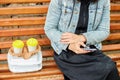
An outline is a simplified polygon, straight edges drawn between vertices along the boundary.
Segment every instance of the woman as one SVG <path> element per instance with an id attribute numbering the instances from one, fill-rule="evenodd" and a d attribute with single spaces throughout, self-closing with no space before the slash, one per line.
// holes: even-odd
<path id="1" fill-rule="evenodd" d="M 51 2 L 49 8 L 45 25 L 45 32 L 51 42 L 51 44 L 55 52 L 54 57 L 55 60 L 58 66 L 63 73 L 64 75 L 64 79 L 67 80 L 119 80 L 118 72 L 115 64 L 111 59 L 103 54 L 102 55 L 101 48 L 101 42 L 106 39 L 109 35 L 110 29 L 109 30 L 110 22 L 110 0 L 51 0 Z"/>

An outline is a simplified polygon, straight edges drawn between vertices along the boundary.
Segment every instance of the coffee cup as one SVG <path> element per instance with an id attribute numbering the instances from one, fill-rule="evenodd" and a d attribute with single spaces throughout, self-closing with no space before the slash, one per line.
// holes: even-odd
<path id="1" fill-rule="evenodd" d="M 31 52 L 36 50 L 38 43 L 37 39 L 33 38 L 31 38 L 27 40 L 27 43 L 28 51 Z"/>
<path id="2" fill-rule="evenodd" d="M 23 41 L 19 40 L 15 40 L 12 44 L 13 48 L 13 50 L 15 54 L 22 53 L 22 52 L 24 45 Z"/>

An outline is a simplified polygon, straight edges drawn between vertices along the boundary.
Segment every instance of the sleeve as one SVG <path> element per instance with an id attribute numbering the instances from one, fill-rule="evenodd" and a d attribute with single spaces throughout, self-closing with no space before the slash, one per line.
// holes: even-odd
<path id="1" fill-rule="evenodd" d="M 60 42 L 60 37 L 61 39 L 62 31 L 61 33 L 58 29 L 58 26 L 61 14 L 61 7 L 59 3 L 59 0 L 51 0 L 48 10 L 47 16 L 44 28 L 46 34 L 51 41 L 56 42 Z"/>
<path id="2" fill-rule="evenodd" d="M 104 6 L 103 9 L 104 7 L 101 21 L 96 30 L 92 31 L 90 31 L 82 34 L 86 37 L 87 42 L 86 40 L 86 43 L 88 45 L 93 45 L 97 43 L 99 43 L 104 40 L 109 36 L 110 32 L 110 0 L 105 0 Z"/>

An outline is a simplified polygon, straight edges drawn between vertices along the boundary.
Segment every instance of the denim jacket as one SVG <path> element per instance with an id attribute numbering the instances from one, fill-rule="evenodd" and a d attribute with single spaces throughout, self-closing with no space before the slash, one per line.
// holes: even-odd
<path id="1" fill-rule="evenodd" d="M 66 49 L 68 45 L 66 44 L 62 44 L 60 41 L 62 33 L 67 32 L 69 32 L 74 33 L 77 26 L 78 21 L 79 17 L 80 7 L 81 3 L 76 0 L 51 0 L 49 7 L 45 24 L 44 29 L 46 34 L 50 40 L 51 42 L 51 44 L 56 53 L 60 54 L 62 50 L 66 50 Z M 87 45 L 94 45 L 99 49 L 101 49 L 101 42 L 106 39 L 109 35 L 110 31 L 110 0 L 99 0 L 98 3 L 94 3 L 90 3 L 89 10 L 89 18 L 87 31 L 88 32 L 81 34 L 85 36 L 87 41 L 86 44 Z M 73 14 L 72 19 L 71 17 L 72 12 L 73 10 Z M 96 18 L 94 22 L 95 14 L 96 12 Z M 73 8 L 74 2 L 72 1 L 75 1 L 75 5 Z M 70 17 L 71 18 L 71 22 L 70 19 Z M 97 12 L 96 10 L 97 8 Z M 70 22 L 70 26 L 69 24 Z M 98 4 L 98 7 L 97 5 Z"/>

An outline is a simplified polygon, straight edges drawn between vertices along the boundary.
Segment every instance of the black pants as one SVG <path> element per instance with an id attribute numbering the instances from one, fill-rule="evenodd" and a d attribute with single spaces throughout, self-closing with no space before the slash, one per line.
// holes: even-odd
<path id="1" fill-rule="evenodd" d="M 106 79 L 107 80 L 120 80 L 120 78 L 118 74 L 118 71 L 115 67 L 111 72 Z M 66 75 L 62 75 L 64 76 L 64 80 L 70 80 Z"/>
<path id="2" fill-rule="evenodd" d="M 118 71 L 116 66 L 115 64 L 110 58 L 103 54 L 102 53 L 101 51 L 98 51 L 84 55 L 77 55 L 73 53 L 69 52 L 64 52 L 64 51 L 59 55 L 58 56 L 55 52 L 54 58 L 58 66 L 63 73 L 64 75 L 65 80 L 120 80 L 119 77 Z"/>

